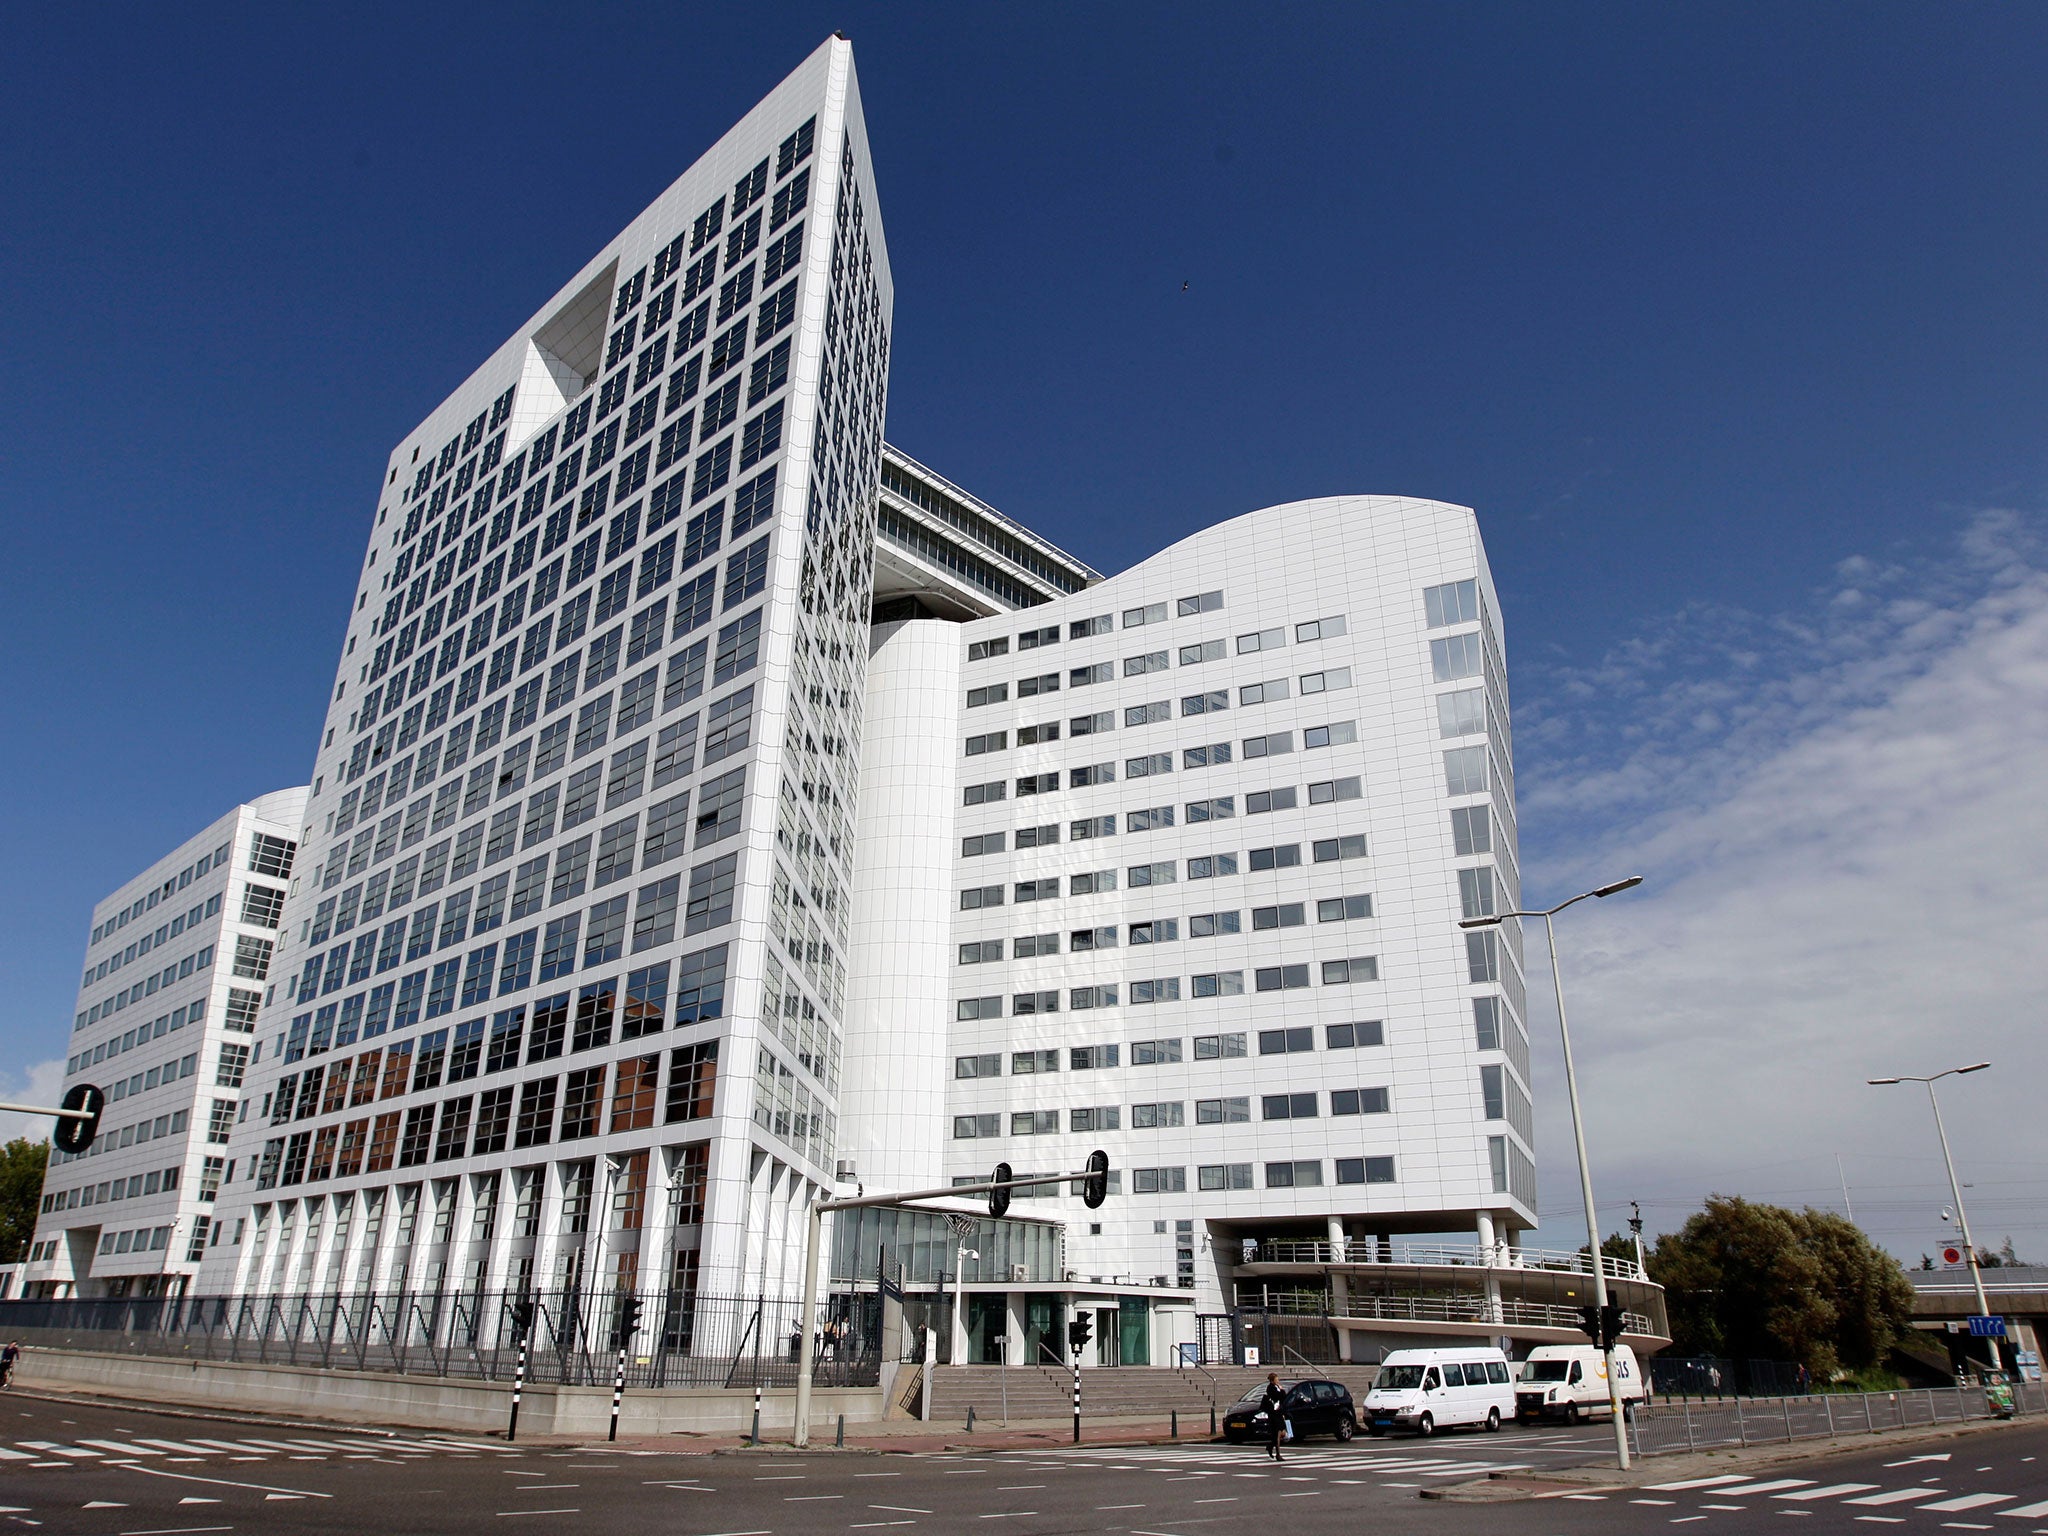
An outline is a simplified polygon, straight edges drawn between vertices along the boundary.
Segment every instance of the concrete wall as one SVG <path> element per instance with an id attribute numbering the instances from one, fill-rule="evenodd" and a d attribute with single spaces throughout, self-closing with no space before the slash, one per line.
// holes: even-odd
<path id="1" fill-rule="evenodd" d="M 345 1422 L 425 1428 L 471 1435 L 503 1432 L 509 1415 L 511 1384 L 216 1361 L 190 1361 L 77 1351 L 31 1350 L 24 1354 L 16 1379 L 22 1386 L 78 1391 L 151 1403 L 293 1415 Z M 637 1436 L 677 1433 L 744 1434 L 750 1426 L 754 1399 L 746 1390 L 629 1390 L 622 1405 L 620 1433 Z M 522 1434 L 603 1436 L 609 1424 L 610 1387 L 526 1386 L 519 1420 Z M 814 1391 L 814 1425 L 827 1434 L 841 1413 L 852 1423 L 878 1422 L 884 1415 L 884 1390 L 823 1388 Z M 783 1389 L 763 1393 L 763 1434 L 788 1436 L 794 1418 L 794 1391 Z"/>

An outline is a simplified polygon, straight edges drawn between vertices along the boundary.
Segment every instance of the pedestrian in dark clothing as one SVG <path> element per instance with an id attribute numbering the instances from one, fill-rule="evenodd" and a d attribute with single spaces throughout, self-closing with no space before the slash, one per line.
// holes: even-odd
<path id="1" fill-rule="evenodd" d="M 1261 1406 L 1266 1415 L 1269 1440 L 1268 1453 L 1275 1462 L 1283 1460 L 1279 1448 L 1285 1429 L 1284 1408 L 1287 1397 L 1279 1385 L 1277 1373 L 1269 1373 L 1267 1384 L 1261 1399 Z"/>

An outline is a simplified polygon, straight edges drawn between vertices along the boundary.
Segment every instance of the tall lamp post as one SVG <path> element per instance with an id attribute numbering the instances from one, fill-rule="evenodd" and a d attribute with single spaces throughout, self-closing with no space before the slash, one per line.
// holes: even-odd
<path id="1" fill-rule="evenodd" d="M 1866 1080 L 1873 1086 L 1921 1083 L 1926 1086 L 1951 1187 L 1979 1315 L 1989 1317 L 1991 1312 L 1975 1247 L 1971 1235 L 1950 1148 L 1947 1141 L 1934 1084 L 1943 1077 L 1979 1072 L 1992 1064 L 1985 1061 L 1948 1069 L 1928 1076 L 1903 1075 Z M 1994 1337 L 1990 1342 L 1994 1367 L 2004 1369 L 2003 1353 Z"/>
<path id="2" fill-rule="evenodd" d="M 1602 899 L 1641 884 L 1643 877 L 1634 876 L 1579 894 L 1548 909 L 1508 912 L 1461 921 L 1461 928 L 1472 929 L 1494 926 L 1510 918 L 1543 918 L 1560 1026 L 1563 1059 L 1584 1207 L 1596 1310 L 1619 1468 L 1626 1471 L 1630 1466 L 1627 1432 L 1606 1321 L 1608 1296 L 1582 1118 L 1555 943 L 1553 920 L 1556 914 L 1589 897 Z"/>

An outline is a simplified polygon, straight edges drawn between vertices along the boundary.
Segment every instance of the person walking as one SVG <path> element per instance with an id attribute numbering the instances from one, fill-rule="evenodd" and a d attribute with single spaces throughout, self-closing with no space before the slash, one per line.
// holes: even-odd
<path id="1" fill-rule="evenodd" d="M 1266 1415 L 1269 1440 L 1268 1451 L 1269 1457 L 1277 1462 L 1283 1460 L 1279 1448 L 1285 1429 L 1284 1408 L 1287 1396 L 1279 1385 L 1277 1373 L 1269 1373 L 1266 1386 L 1261 1399 L 1261 1406 Z"/>
<path id="2" fill-rule="evenodd" d="M 22 1351 L 18 1340 L 11 1340 L 4 1347 L 0 1347 L 0 1389 L 11 1386 L 12 1378 Z"/>

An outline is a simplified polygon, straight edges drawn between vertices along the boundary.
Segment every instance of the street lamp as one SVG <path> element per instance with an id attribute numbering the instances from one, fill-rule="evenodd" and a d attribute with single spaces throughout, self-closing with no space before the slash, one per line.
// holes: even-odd
<path id="1" fill-rule="evenodd" d="M 1548 909 L 1509 912 L 1462 920 L 1459 927 L 1469 929 L 1495 926 L 1509 918 L 1543 918 L 1552 970 L 1566 1082 L 1580 1176 L 1594 1288 L 1595 1315 L 1602 1320 L 1600 1333 L 1619 1468 L 1628 1470 L 1630 1455 L 1611 1343 L 1607 1343 L 1604 1323 L 1608 1298 L 1595 1204 L 1555 943 L 1553 919 L 1556 914 L 1589 897 L 1602 899 L 1642 884 L 1642 876 L 1632 876 L 1573 897 Z"/>
<path id="2" fill-rule="evenodd" d="M 1989 1317 L 1991 1313 L 1977 1255 L 1967 1222 L 1958 1180 L 1940 1112 L 1934 1084 L 1943 1077 L 1973 1073 L 1988 1068 L 1992 1063 L 1985 1061 L 1948 1069 L 1929 1076 L 1903 1075 L 1866 1080 L 1873 1086 L 1918 1082 L 1926 1085 L 1951 1186 L 1963 1243 L 1975 1292 L 1979 1315 Z M 1994 1337 L 1990 1344 L 1995 1366 L 2003 1369 L 2003 1353 Z"/>

